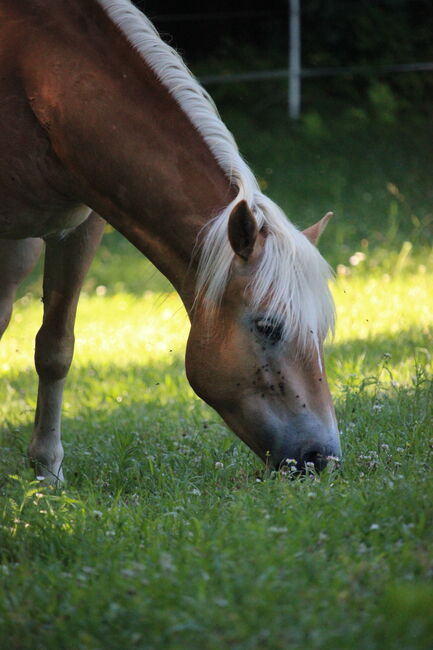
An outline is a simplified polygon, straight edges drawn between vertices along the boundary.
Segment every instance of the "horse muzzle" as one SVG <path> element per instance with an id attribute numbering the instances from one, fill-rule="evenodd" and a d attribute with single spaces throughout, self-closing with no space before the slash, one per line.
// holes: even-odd
<path id="1" fill-rule="evenodd" d="M 339 465 L 341 461 L 341 455 L 340 448 L 336 449 L 335 447 L 322 446 L 316 443 L 292 452 L 291 456 L 286 456 L 282 458 L 278 456 L 273 462 L 275 469 L 283 470 L 287 467 L 287 470 L 297 474 L 301 473 L 304 474 L 311 470 L 319 473 L 325 469 L 331 461 L 334 465 Z"/>
<path id="2" fill-rule="evenodd" d="M 274 432 L 272 446 L 268 455 L 275 469 L 290 468 L 298 472 L 305 473 L 310 469 L 320 473 L 331 461 L 335 464 L 339 464 L 341 459 L 341 450 L 338 430 L 335 420 L 327 424 L 313 416 L 295 417 L 281 430 Z"/>

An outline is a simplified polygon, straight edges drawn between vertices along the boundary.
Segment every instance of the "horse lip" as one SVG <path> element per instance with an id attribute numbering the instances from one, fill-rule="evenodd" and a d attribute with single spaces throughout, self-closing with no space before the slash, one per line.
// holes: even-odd
<path id="1" fill-rule="evenodd" d="M 338 429 L 335 418 L 325 423 L 320 417 L 313 413 L 292 414 L 285 418 L 273 417 L 269 412 L 265 415 L 262 411 L 255 422 L 246 430 L 244 426 L 239 427 L 237 422 L 230 417 L 231 413 L 222 416 L 230 428 L 250 447 L 253 452 L 261 458 L 266 465 L 278 470 L 283 466 L 287 459 L 294 459 L 299 472 L 305 472 L 305 453 L 313 451 L 318 465 L 323 464 L 322 470 L 331 460 L 336 464 L 340 462 L 341 454 Z"/>
<path id="2" fill-rule="evenodd" d="M 341 464 L 341 450 L 338 432 L 317 427 L 306 428 L 285 430 L 283 435 L 277 433 L 275 437 L 275 444 L 271 457 L 275 468 L 279 469 L 285 466 L 296 465 L 296 469 L 303 472 L 311 468 L 319 472 L 332 463 L 336 467 Z"/>
<path id="3" fill-rule="evenodd" d="M 342 459 L 332 454 L 327 455 L 317 454 L 316 461 L 323 461 L 323 465 L 316 466 L 315 462 L 303 461 L 299 459 L 288 458 L 283 460 L 275 466 L 275 469 L 283 474 L 287 474 L 290 479 L 296 478 L 310 474 L 318 474 L 333 463 L 332 471 L 337 471 L 341 469 Z"/>

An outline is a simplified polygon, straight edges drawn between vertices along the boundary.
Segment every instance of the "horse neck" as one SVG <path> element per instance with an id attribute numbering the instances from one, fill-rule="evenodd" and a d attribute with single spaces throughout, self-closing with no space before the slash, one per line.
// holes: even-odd
<path id="1" fill-rule="evenodd" d="M 132 49 L 126 38 L 110 21 L 96 2 L 45 0 L 51 12 L 56 12 L 57 27 L 50 32 L 35 25 L 23 58 L 24 81 L 34 112 L 48 133 L 51 145 L 57 156 L 76 181 L 77 193 L 81 200 L 103 216 L 148 257 L 173 283 L 189 311 L 193 303 L 196 265 L 192 256 L 199 232 L 234 196 L 234 190 L 204 141 L 179 106 L 139 54 Z M 86 18 L 86 29 L 82 30 L 83 14 Z"/>

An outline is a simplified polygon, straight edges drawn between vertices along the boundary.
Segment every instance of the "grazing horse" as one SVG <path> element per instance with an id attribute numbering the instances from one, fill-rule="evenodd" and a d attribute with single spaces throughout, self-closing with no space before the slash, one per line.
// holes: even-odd
<path id="1" fill-rule="evenodd" d="M 276 467 L 291 458 L 300 470 L 310 461 L 320 471 L 330 455 L 340 456 L 339 433 L 324 370 L 323 341 L 334 320 L 334 308 L 328 285 L 330 270 L 315 246 L 330 214 L 302 233 L 291 224 L 279 207 L 263 194 L 211 100 L 174 50 L 162 41 L 148 19 L 127 0 L 0 0 L 0 189 L 0 323 L 3 332 L 9 320 L 16 287 L 38 258 L 42 240 L 46 243 L 43 289 L 44 321 L 36 337 L 35 360 L 39 384 L 35 424 L 28 454 L 38 474 L 51 481 L 62 480 L 63 452 L 60 431 L 62 392 L 73 354 L 75 313 L 83 279 L 101 237 L 104 222 L 100 215 L 148 257 L 175 286 L 192 321 L 186 353 L 186 373 L 193 388 L 260 457 Z"/>

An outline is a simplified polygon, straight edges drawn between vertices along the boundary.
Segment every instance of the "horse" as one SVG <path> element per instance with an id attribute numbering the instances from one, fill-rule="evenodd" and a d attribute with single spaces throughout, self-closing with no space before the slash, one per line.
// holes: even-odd
<path id="1" fill-rule="evenodd" d="M 287 462 L 298 472 L 308 464 L 320 472 L 331 457 L 340 457 L 339 431 L 324 368 L 323 341 L 334 324 L 334 306 L 329 288 L 331 270 L 315 246 L 332 213 L 301 233 L 271 199 L 264 195 L 212 101 L 175 50 L 164 42 L 146 16 L 127 0 L 0 0 L 0 121 L 2 125 L 0 168 L 0 314 L 1 334 L 7 327 L 17 286 L 34 265 L 44 240 L 43 321 L 35 342 L 35 364 L 39 379 L 37 406 L 28 456 L 38 475 L 53 483 L 62 482 L 61 410 L 63 387 L 73 357 L 75 313 L 84 277 L 101 239 L 105 220 L 131 242 L 171 281 L 183 302 L 191 323 L 185 358 L 186 376 L 196 393 L 217 411 L 228 426 L 266 463 L 276 468 Z"/>

